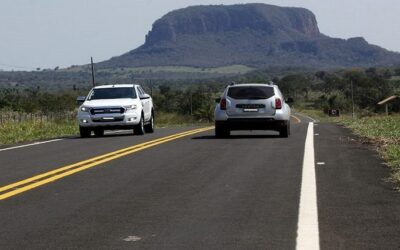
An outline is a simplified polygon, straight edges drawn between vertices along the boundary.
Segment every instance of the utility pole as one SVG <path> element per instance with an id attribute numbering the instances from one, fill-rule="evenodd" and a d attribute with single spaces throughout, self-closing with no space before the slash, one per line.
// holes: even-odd
<path id="1" fill-rule="evenodd" d="M 92 80 L 92 84 L 94 88 L 95 86 L 95 81 L 94 70 L 93 57 L 91 57 L 91 66 Z"/>
<path id="2" fill-rule="evenodd" d="M 353 80 L 351 80 L 351 88 L 352 104 L 352 117 L 354 120 L 355 116 L 355 112 L 354 99 L 353 83 Z"/>

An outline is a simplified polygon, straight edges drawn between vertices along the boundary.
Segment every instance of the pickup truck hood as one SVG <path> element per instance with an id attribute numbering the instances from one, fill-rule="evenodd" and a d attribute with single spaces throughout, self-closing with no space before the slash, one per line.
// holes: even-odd
<path id="1" fill-rule="evenodd" d="M 118 107 L 131 105 L 140 103 L 138 99 L 132 99 L 126 98 L 128 99 L 105 99 L 97 100 L 85 101 L 85 104 L 84 102 L 83 106 L 95 108 L 96 107 Z"/>

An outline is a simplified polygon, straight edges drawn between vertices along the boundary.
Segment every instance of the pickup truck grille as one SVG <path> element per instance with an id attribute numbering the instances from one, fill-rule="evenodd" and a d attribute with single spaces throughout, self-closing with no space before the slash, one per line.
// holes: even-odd
<path id="1" fill-rule="evenodd" d="M 108 117 L 98 118 L 92 118 L 92 121 L 96 123 L 100 123 L 115 122 L 120 122 L 124 120 L 124 116 L 120 116 L 118 117 L 114 117 L 106 118 Z"/>
<path id="2" fill-rule="evenodd" d="M 92 108 L 90 111 L 90 112 L 92 115 L 105 114 L 122 114 L 126 111 L 125 110 L 124 108 Z"/>

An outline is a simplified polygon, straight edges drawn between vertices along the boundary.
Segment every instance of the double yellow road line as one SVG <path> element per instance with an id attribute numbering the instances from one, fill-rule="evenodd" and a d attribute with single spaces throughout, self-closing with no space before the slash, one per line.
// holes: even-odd
<path id="1" fill-rule="evenodd" d="M 116 159 L 152 147 L 187 136 L 213 129 L 213 127 L 206 127 L 204 128 L 196 129 L 153 140 L 115 151 L 66 166 L 47 172 L 23 180 L 1 187 L 0 188 L 0 200 L 3 200 L 38 187 L 57 180 L 82 171 Z"/>

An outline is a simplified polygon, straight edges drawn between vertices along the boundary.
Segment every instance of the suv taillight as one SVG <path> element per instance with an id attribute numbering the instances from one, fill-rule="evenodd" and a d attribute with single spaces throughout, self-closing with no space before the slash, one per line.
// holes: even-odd
<path id="1" fill-rule="evenodd" d="M 220 104 L 220 109 L 222 110 L 226 110 L 226 99 L 221 99 Z"/>
<path id="2" fill-rule="evenodd" d="M 282 109 L 282 100 L 280 98 L 276 98 L 275 101 L 275 108 L 278 109 Z"/>

